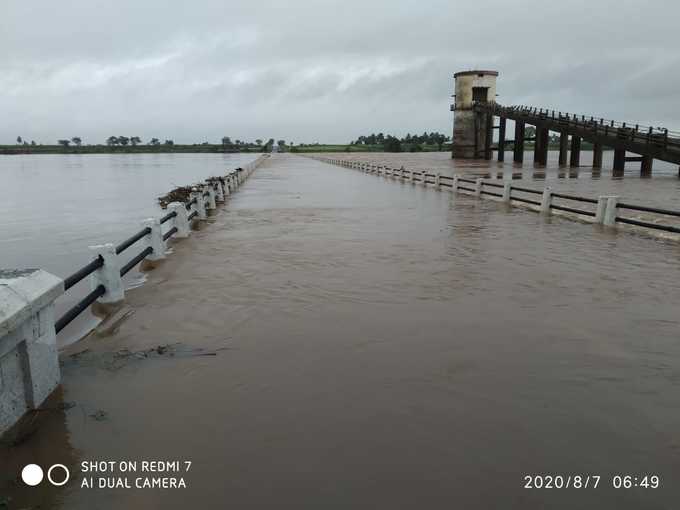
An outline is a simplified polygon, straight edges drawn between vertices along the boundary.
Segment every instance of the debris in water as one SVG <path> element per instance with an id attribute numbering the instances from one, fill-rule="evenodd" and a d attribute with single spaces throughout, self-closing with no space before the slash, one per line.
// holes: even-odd
<path id="1" fill-rule="evenodd" d="M 107 412 L 100 409 L 101 410 L 97 410 L 95 413 L 88 415 L 97 421 L 102 421 L 107 420 L 108 416 Z"/>

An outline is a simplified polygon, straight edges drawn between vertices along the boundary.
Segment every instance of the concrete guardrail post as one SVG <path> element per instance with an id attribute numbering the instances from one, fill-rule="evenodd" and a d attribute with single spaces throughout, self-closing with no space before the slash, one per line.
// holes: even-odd
<path id="1" fill-rule="evenodd" d="M 546 186 L 544 189 L 541 201 L 540 210 L 541 214 L 550 214 L 551 210 L 552 198 L 552 191 L 550 187 Z"/>
<path id="2" fill-rule="evenodd" d="M 0 373 L 2 377 L 0 389 L 0 435 L 17 423 L 26 412 L 38 408 L 59 384 L 61 376 L 56 342 L 54 302 L 64 291 L 63 280 L 45 271 L 38 269 L 14 270 L 2 269 L 0 273 Z"/>
<path id="3" fill-rule="evenodd" d="M 477 178 L 475 183 L 475 187 L 474 196 L 480 198 L 483 184 L 483 179 L 481 178 Z"/>
<path id="4" fill-rule="evenodd" d="M 143 226 L 150 228 L 151 232 L 144 238 L 148 247 L 151 247 L 153 251 L 151 254 L 147 255 L 146 260 L 153 262 L 165 259 L 166 245 L 162 238 L 162 232 L 159 218 L 149 218 L 142 222 Z"/>
<path id="5" fill-rule="evenodd" d="M 216 194 L 216 201 L 223 202 L 225 201 L 224 196 L 224 192 L 221 180 L 219 179 L 218 179 L 212 182 L 215 184 Z"/>
<path id="6" fill-rule="evenodd" d="M 203 188 L 208 192 L 207 203 L 207 209 L 211 210 L 215 210 L 217 206 L 216 203 L 216 196 L 214 188 L 213 188 L 212 184 L 208 184 Z"/>
<path id="7" fill-rule="evenodd" d="M 423 187 L 426 187 L 427 185 L 427 174 L 426 170 L 423 170 L 421 173 L 422 182 L 421 183 Z"/>
<path id="8" fill-rule="evenodd" d="M 509 204 L 511 201 L 511 194 L 512 186 L 511 182 L 505 182 L 503 188 L 503 192 L 502 201 Z"/>
<path id="9" fill-rule="evenodd" d="M 619 196 L 606 196 L 602 197 L 598 200 L 598 214 L 600 211 L 600 203 L 602 198 L 606 199 L 605 202 L 604 211 L 601 215 L 601 223 L 606 226 L 613 227 L 616 225 L 617 208 L 618 204 Z M 596 220 L 597 222 L 597 215 Z"/>
<path id="10" fill-rule="evenodd" d="M 116 253 L 115 246 L 111 243 L 107 243 L 102 245 L 90 246 L 89 249 L 93 251 L 97 256 L 101 256 L 103 260 L 103 265 L 89 276 L 91 290 L 95 290 L 99 285 L 103 285 L 106 291 L 103 295 L 98 298 L 97 302 L 106 305 L 115 305 L 122 302 L 125 296 L 124 289 L 120 272 L 120 262 Z"/>
<path id="11" fill-rule="evenodd" d="M 459 177 L 458 175 L 454 175 L 453 178 L 452 187 L 452 191 L 454 192 L 458 192 L 459 182 Z"/>
<path id="12" fill-rule="evenodd" d="M 173 236 L 177 238 L 187 238 L 190 234 L 190 228 L 188 220 L 188 216 L 185 204 L 178 202 L 169 203 L 167 207 L 171 212 L 175 211 L 176 215 L 173 220 L 173 225 L 177 228 L 177 232 Z"/>
<path id="13" fill-rule="evenodd" d="M 199 192 L 197 188 L 193 186 L 190 196 L 192 200 L 196 199 L 195 207 L 198 214 L 198 219 L 203 220 L 207 219 L 207 216 L 205 206 L 204 198 L 201 192 Z"/>
<path id="14" fill-rule="evenodd" d="M 438 171 L 435 175 L 435 179 L 434 184 L 436 189 L 439 190 L 441 189 L 441 173 L 439 172 Z"/>
<path id="15" fill-rule="evenodd" d="M 409 181 L 410 183 L 414 183 L 415 182 L 414 177 L 414 172 L 411 170 L 406 171 L 409 173 Z"/>
<path id="16" fill-rule="evenodd" d="M 225 198 L 231 194 L 231 178 L 229 174 L 228 173 L 225 177 L 225 181 L 224 190 Z"/>

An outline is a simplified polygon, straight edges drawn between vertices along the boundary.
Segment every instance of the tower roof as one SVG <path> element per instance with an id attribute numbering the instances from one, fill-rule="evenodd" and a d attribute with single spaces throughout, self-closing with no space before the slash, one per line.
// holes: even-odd
<path id="1" fill-rule="evenodd" d="M 454 78 L 457 78 L 458 76 L 471 75 L 487 75 L 498 76 L 498 71 L 490 70 L 469 70 L 467 71 L 461 71 L 454 74 Z"/>

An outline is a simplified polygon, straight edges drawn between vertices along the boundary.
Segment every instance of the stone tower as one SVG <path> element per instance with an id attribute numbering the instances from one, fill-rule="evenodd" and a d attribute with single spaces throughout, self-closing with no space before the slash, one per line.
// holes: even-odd
<path id="1" fill-rule="evenodd" d="M 452 152 L 452 158 L 484 158 L 484 150 L 487 133 L 485 128 L 486 124 L 486 114 L 474 111 L 473 106 L 475 102 L 494 102 L 496 95 L 496 80 L 499 72 L 490 70 L 472 70 L 454 73 L 455 85 L 455 103 L 452 107 L 454 114 L 454 122 Z"/>

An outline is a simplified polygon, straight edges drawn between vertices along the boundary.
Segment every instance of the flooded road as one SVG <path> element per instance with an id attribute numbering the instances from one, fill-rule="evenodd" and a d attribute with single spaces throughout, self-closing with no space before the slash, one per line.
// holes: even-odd
<path id="1" fill-rule="evenodd" d="M 678 245 L 627 234 L 606 233 L 594 226 L 507 208 L 498 203 L 402 183 L 290 155 L 276 155 L 262 165 L 205 228 L 173 246 L 176 253 L 149 275 L 147 284 L 127 294 L 133 314 L 112 336 L 88 338 L 64 353 L 63 386 L 32 435 L 0 451 L 0 493 L 12 497 L 12 508 L 114 509 L 179 508 L 547 508 L 650 509 L 675 508 L 680 496 L 680 428 L 679 257 Z M 192 460 L 184 489 L 80 489 L 82 460 L 153 460 Z M 62 489 L 15 487 L 12 478 L 28 460 L 48 465 L 59 462 L 73 467 L 73 480 Z M 584 489 L 524 489 L 524 475 L 600 475 L 599 487 Z M 660 489 L 612 489 L 614 475 L 659 475 Z"/>

